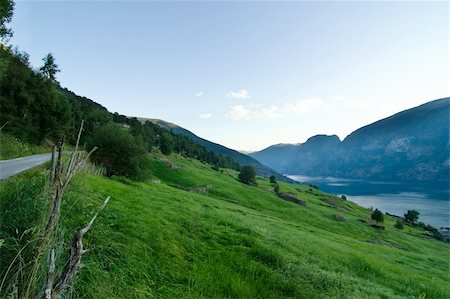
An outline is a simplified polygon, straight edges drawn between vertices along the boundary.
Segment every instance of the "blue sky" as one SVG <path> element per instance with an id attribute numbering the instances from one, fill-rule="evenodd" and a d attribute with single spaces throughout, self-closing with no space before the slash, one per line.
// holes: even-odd
<path id="1" fill-rule="evenodd" d="M 12 27 L 15 33 L 11 43 L 31 54 L 31 64 L 38 68 L 47 52 L 52 52 L 62 71 L 58 76 L 62 86 L 100 103 L 112 111 L 127 115 L 163 119 L 185 127 L 200 136 L 238 150 L 257 150 L 276 143 L 299 143 L 316 134 L 336 134 L 342 139 L 357 128 L 405 109 L 439 98 L 449 96 L 449 2 L 179 2 L 123 1 L 17 1 Z"/>

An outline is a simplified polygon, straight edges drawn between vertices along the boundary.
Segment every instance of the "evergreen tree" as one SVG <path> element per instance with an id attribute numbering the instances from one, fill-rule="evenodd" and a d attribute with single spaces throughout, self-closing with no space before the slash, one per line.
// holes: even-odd
<path id="1" fill-rule="evenodd" d="M 162 153 L 166 155 L 170 155 L 172 153 L 174 146 L 174 141 L 172 137 L 169 133 L 165 132 L 161 134 L 160 141 L 160 149 Z"/>
<path id="2" fill-rule="evenodd" d="M 49 53 L 42 60 L 44 61 L 44 65 L 39 69 L 40 72 L 44 77 L 49 79 L 53 81 L 56 81 L 56 76 L 55 78 L 56 73 L 60 72 L 60 70 L 55 62 L 55 60 L 53 56 L 53 54 Z"/>

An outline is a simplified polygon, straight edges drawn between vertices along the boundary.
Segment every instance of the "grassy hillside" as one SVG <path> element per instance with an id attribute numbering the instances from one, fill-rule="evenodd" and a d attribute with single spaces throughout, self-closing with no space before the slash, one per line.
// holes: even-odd
<path id="1" fill-rule="evenodd" d="M 161 120 L 157 119 L 153 119 L 139 118 L 143 122 L 148 120 L 158 125 L 167 129 L 176 134 L 188 137 L 190 139 L 211 151 L 217 154 L 225 156 L 231 158 L 242 166 L 248 165 L 253 166 L 258 174 L 265 177 L 269 177 L 273 175 L 279 180 L 294 183 L 294 181 L 277 172 L 269 167 L 261 163 L 254 158 L 250 156 L 216 143 L 207 140 L 200 137 L 196 135 L 190 131 L 175 124 Z"/>
<path id="2" fill-rule="evenodd" d="M 173 155 L 170 161 L 163 157 L 156 157 L 149 163 L 154 177 L 144 184 L 90 175 L 79 175 L 67 193 L 63 208 L 63 234 L 68 240 L 74 228 L 81 227 L 89 217 L 85 211 L 93 211 L 107 194 L 111 196 L 111 201 L 99 217 L 84 243 L 94 250 L 85 255 L 86 267 L 82 269 L 72 292 L 73 297 L 82 298 L 226 298 L 427 298 L 449 298 L 449 246 L 423 235 L 423 231 L 406 226 L 404 230 L 394 229 L 394 219 L 385 216 L 385 231 L 369 226 L 370 211 L 351 203 L 308 187 L 281 183 L 282 191 L 291 193 L 307 202 L 305 207 L 278 199 L 267 180 L 259 178 L 257 187 L 248 186 L 236 181 L 237 173 L 231 170 L 215 171 L 205 164 Z M 29 212 L 40 209 L 38 198 L 46 173 L 40 169 L 0 183 L 0 234 L 4 240 L 1 267 L 2 274 L 15 244 L 40 214 Z M 344 221 L 337 221 L 335 215 L 343 216 Z"/>

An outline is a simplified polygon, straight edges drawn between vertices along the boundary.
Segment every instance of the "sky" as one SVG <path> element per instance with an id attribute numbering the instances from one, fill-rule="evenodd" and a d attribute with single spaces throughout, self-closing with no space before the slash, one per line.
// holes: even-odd
<path id="1" fill-rule="evenodd" d="M 449 2 L 360 2 L 354 1 L 336 2 L 255 2 L 231 1 L 227 2 L 205 1 L 194 2 L 118 1 L 16 1 L 13 23 L 14 36 L 10 42 L 30 54 L 31 64 L 38 69 L 46 53 L 53 53 L 61 71 L 56 77 L 62 86 L 102 104 L 112 112 L 133 116 L 162 119 L 179 125 L 204 138 L 237 150 L 254 151 L 279 143 L 300 143 L 317 134 L 336 134 L 342 139 L 358 128 L 403 110 L 450 95 Z"/>

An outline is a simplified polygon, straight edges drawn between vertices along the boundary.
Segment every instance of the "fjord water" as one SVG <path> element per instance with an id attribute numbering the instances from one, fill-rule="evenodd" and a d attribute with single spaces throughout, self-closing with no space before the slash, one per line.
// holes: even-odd
<path id="1" fill-rule="evenodd" d="M 305 182 L 316 185 L 323 191 L 339 195 L 345 194 L 347 199 L 367 208 L 373 207 L 388 213 L 401 216 L 409 209 L 414 209 L 420 212 L 419 220 L 438 228 L 443 227 L 449 227 L 450 207 L 449 190 L 449 186 L 448 182 L 424 182 L 420 181 L 408 182 L 388 182 L 350 179 L 331 177 L 313 177 L 301 175 L 288 175 L 289 178 L 301 182 Z"/>

